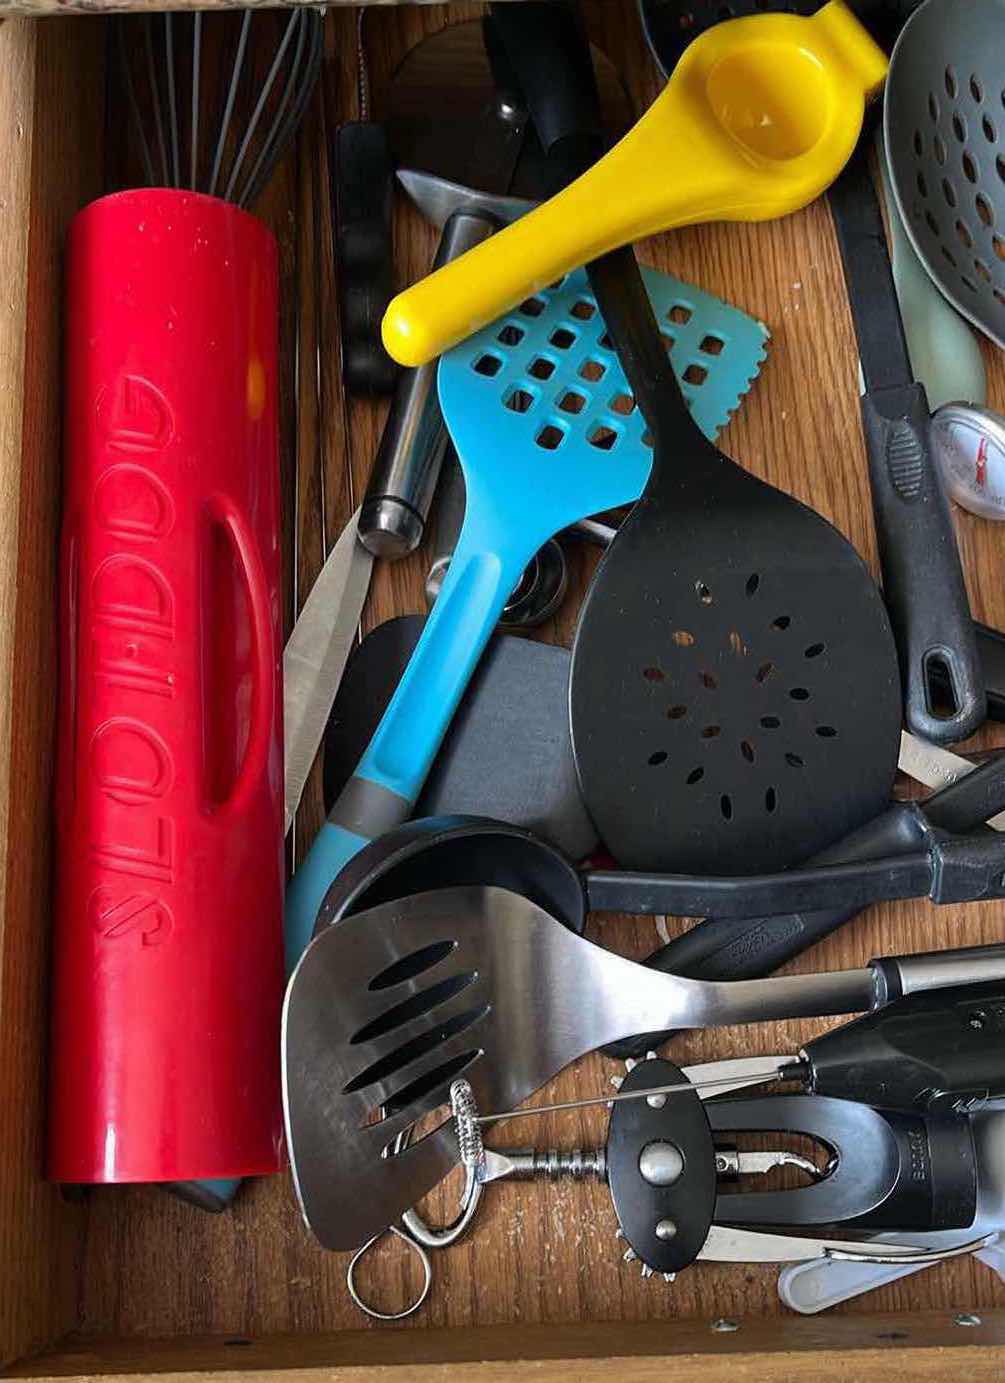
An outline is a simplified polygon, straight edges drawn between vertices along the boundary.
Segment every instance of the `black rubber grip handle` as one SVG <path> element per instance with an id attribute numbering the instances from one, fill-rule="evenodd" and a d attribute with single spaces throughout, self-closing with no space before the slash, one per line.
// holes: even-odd
<path id="1" fill-rule="evenodd" d="M 742 920 L 708 918 L 652 954 L 644 963 L 662 972 L 709 980 L 744 979 L 767 975 L 822 940 L 857 914 L 857 906 Z M 930 825 L 952 832 L 972 831 L 1000 809 L 1005 797 L 1005 761 L 993 761 L 929 797 L 922 810 Z M 816 862 L 874 859 L 917 849 L 919 833 L 901 813 L 887 812 L 818 856 Z M 675 1035 L 669 1031 L 644 1033 L 605 1047 L 604 1052 L 617 1060 L 637 1059 Z"/>
<path id="2" fill-rule="evenodd" d="M 393 292 L 393 254 L 391 233 L 393 166 L 383 126 L 369 121 L 343 124 L 335 133 L 332 166 L 336 243 L 336 278 L 342 346 L 342 372 L 346 389 L 356 394 L 385 394 L 394 388 L 398 370 L 381 343 L 381 321 Z"/>
<path id="3" fill-rule="evenodd" d="M 865 393 L 861 402 L 885 599 L 898 647 L 907 727 L 937 745 L 954 743 L 976 732 L 986 717 L 987 704 L 982 669 L 949 506 L 929 446 L 929 409 L 924 387 L 916 383 Z"/>
<path id="4" fill-rule="evenodd" d="M 829 193 L 857 339 L 864 385 L 862 412 L 884 595 L 899 652 L 907 728 L 936 744 L 956 743 L 975 732 L 986 717 L 986 704 L 981 667 L 949 505 L 929 441 L 929 407 L 923 386 L 913 379 L 879 205 L 868 167 L 868 144 L 863 142 Z M 943 674 L 938 695 L 932 674 Z"/>

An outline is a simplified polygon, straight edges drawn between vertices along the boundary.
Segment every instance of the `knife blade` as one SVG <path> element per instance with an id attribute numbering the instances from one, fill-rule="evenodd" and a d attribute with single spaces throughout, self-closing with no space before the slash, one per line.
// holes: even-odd
<path id="1" fill-rule="evenodd" d="M 936 790 L 948 786 L 973 771 L 977 765 L 969 760 L 946 749 L 929 743 L 907 732 L 902 732 L 899 765 L 900 770 L 917 781 Z M 987 825 L 998 832 L 1005 831 L 1005 811 L 988 820 Z"/>
<path id="2" fill-rule="evenodd" d="M 325 563 L 301 610 L 284 652 L 285 832 L 289 831 L 322 738 L 352 644 L 357 633 L 370 582 L 373 558 L 357 537 L 358 509 L 347 523 Z"/>

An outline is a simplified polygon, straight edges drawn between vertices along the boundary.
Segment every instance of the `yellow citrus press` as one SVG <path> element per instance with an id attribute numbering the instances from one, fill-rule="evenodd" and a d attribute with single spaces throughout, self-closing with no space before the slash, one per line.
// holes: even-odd
<path id="1" fill-rule="evenodd" d="M 674 227 L 714 220 L 768 220 L 796 211 L 815 199 L 839 174 L 860 136 L 865 101 L 882 86 L 888 59 L 842 0 L 832 0 L 811 17 L 767 13 L 728 21 L 705 31 L 686 51 L 662 93 L 632 130 L 593 168 L 537 209 L 394 298 L 383 319 L 383 341 L 392 358 L 412 368 L 427 362 L 573 268 L 619 246 Z"/>

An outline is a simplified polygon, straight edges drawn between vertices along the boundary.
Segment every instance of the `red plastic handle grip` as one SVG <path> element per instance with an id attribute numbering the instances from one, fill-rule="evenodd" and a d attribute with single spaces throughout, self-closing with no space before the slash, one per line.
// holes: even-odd
<path id="1" fill-rule="evenodd" d="M 282 994 L 283 786 L 277 408 L 277 250 L 262 224 L 224 201 L 171 190 L 141 190 L 102 199 L 81 211 L 70 228 L 67 257 L 65 486 L 57 798 L 58 844 L 48 1171 L 58 1181 L 175 1181 L 270 1173 L 281 1164 L 281 1108 L 278 1034 Z"/>
<path id="2" fill-rule="evenodd" d="M 227 497 L 218 494 L 211 499 L 210 508 L 214 520 L 226 534 L 235 552 L 239 573 L 248 601 L 250 616 L 250 634 L 253 645 L 251 701 L 248 719 L 249 735 L 241 766 L 229 793 L 217 809 L 238 816 L 245 810 L 262 784 L 273 743 L 275 722 L 274 621 L 266 575 L 254 535 L 249 531 L 241 514 Z M 213 733 L 212 715 L 222 712 L 226 718 L 229 708 L 211 704 L 206 707 L 209 734 Z"/>

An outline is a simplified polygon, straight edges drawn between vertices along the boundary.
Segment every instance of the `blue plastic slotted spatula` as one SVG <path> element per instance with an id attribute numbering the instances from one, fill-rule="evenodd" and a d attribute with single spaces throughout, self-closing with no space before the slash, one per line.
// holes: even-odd
<path id="1" fill-rule="evenodd" d="M 407 667 L 369 745 L 289 888 L 286 910 L 287 961 L 292 968 L 309 939 L 324 895 L 344 864 L 370 840 L 408 818 L 459 701 L 507 599 L 529 560 L 546 540 L 582 517 L 634 501 L 644 489 L 653 452 L 583 271 L 576 271 L 454 349 L 440 361 L 440 404 L 462 466 L 467 496 L 464 522 L 443 586 Z M 697 422 L 713 438 L 760 371 L 768 330 L 738 310 L 662 274 L 646 270 L 646 285 Z"/>

